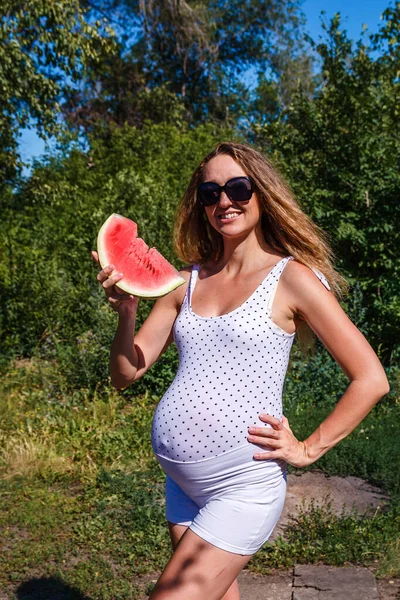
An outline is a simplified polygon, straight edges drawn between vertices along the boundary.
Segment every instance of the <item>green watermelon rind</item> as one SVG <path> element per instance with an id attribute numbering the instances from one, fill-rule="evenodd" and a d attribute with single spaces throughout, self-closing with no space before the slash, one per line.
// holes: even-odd
<path id="1" fill-rule="evenodd" d="M 176 278 L 172 278 L 167 284 L 151 290 L 148 290 L 142 287 L 131 285 L 124 281 L 124 278 L 118 282 L 117 287 L 123 291 L 134 296 L 150 299 L 156 299 L 165 295 L 185 283 L 185 279 L 176 271 Z M 110 262 L 105 247 L 105 234 L 110 221 L 115 218 L 125 218 L 117 213 L 112 213 L 103 224 L 99 231 L 97 238 L 97 247 L 99 262 L 102 268 L 106 267 Z"/>

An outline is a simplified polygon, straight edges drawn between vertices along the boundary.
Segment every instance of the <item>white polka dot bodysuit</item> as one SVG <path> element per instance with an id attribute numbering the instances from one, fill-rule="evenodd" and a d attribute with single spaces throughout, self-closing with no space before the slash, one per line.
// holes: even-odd
<path id="1" fill-rule="evenodd" d="M 257 418 L 262 412 L 282 418 L 282 390 L 294 337 L 271 320 L 271 309 L 280 276 L 292 255 L 279 260 L 251 296 L 235 310 L 218 317 L 202 317 L 192 311 L 191 300 L 201 266 L 194 265 L 184 300 L 173 327 L 174 338 L 179 352 L 179 367 L 173 382 L 157 406 L 152 425 L 152 445 L 158 461 L 166 473 L 166 516 L 168 521 L 188 526 L 196 534 L 215 546 L 233 553 L 250 555 L 257 551 L 270 536 L 280 516 L 284 503 L 286 488 L 286 463 L 281 460 L 256 460 L 253 455 L 258 451 L 266 452 L 268 448 L 250 443 L 247 438 L 249 425 L 270 427 Z M 316 275 L 329 290 L 329 284 L 321 273 L 313 269 Z"/>
<path id="2" fill-rule="evenodd" d="M 173 382 L 158 405 L 152 427 L 152 442 L 155 453 L 170 459 L 183 462 L 203 460 L 227 452 L 241 445 L 248 445 L 247 430 L 250 425 L 262 425 L 257 416 L 263 411 L 278 418 L 282 418 L 282 389 L 295 334 L 289 334 L 273 322 L 270 316 L 273 299 L 279 279 L 287 263 L 294 257 L 288 256 L 278 262 L 249 298 L 235 310 L 218 317 L 203 317 L 194 313 L 191 307 L 191 299 L 198 277 L 199 265 L 194 265 L 187 291 L 173 329 L 174 337 L 179 353 L 179 367 Z"/>

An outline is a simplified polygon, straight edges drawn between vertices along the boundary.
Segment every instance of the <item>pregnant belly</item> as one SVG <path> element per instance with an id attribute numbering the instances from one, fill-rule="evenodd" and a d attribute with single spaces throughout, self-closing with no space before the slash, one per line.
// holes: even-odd
<path id="1" fill-rule="evenodd" d="M 244 423 L 240 423 L 222 411 L 205 407 L 204 410 L 192 409 L 190 403 L 186 406 L 171 405 L 167 403 L 159 403 L 154 416 L 152 426 L 152 444 L 154 452 L 172 460 L 183 461 L 196 461 L 214 457 L 241 445 L 247 444 L 247 428 Z"/>
<path id="2" fill-rule="evenodd" d="M 156 455 L 161 456 L 169 460 L 180 462 L 195 462 L 210 459 L 244 446 L 248 447 L 250 453 L 255 454 L 260 447 L 250 443 L 247 439 L 249 425 L 261 425 L 257 418 L 248 417 L 247 411 L 242 413 L 234 410 L 232 414 L 227 414 L 222 411 L 211 410 L 207 409 L 203 413 L 193 412 L 188 408 L 178 406 L 175 410 L 170 406 L 159 403 L 154 416 L 152 426 L 152 447 Z M 261 448 L 264 452 L 267 448 Z"/>

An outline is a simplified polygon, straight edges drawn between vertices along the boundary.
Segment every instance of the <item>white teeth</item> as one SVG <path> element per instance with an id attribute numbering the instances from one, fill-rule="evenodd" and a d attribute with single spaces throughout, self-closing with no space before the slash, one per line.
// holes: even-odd
<path id="1" fill-rule="evenodd" d="M 238 218 L 236 217 L 241 216 L 237 213 L 230 213 L 226 214 L 220 215 L 220 218 L 225 219 L 229 219 Z"/>

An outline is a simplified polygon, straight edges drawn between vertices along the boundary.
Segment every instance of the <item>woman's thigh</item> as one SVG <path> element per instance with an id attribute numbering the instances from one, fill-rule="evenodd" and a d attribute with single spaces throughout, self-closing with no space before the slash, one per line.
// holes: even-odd
<path id="1" fill-rule="evenodd" d="M 242 555 L 229 552 L 215 546 L 204 540 L 188 528 L 182 535 L 174 553 L 157 582 L 149 600 L 205 600 L 221 600 L 234 581 L 236 577 L 248 562 L 252 555 Z"/>
<path id="2" fill-rule="evenodd" d="M 180 540 L 187 529 L 188 529 L 188 525 L 183 525 L 172 523 L 168 521 L 168 524 L 171 540 L 173 550 L 175 550 Z M 221 600 L 240 600 L 240 592 L 238 582 L 236 578 Z"/>
<path id="3" fill-rule="evenodd" d="M 168 521 L 168 526 L 173 550 L 175 550 L 180 540 L 185 532 L 188 528 L 188 526 L 174 523 L 172 523 Z"/>

